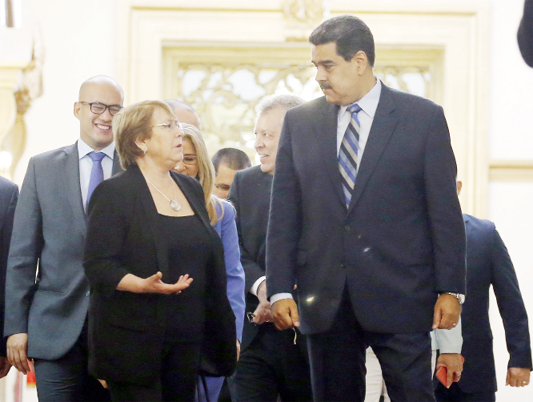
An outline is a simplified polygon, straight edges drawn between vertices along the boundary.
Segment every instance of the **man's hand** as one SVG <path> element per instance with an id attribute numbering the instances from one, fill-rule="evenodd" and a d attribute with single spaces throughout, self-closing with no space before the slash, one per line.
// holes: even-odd
<path id="1" fill-rule="evenodd" d="M 293 299 L 283 299 L 276 302 L 272 305 L 272 313 L 274 322 L 277 329 L 282 330 L 300 326 L 299 317 L 297 306 Z"/>
<path id="2" fill-rule="evenodd" d="M 526 368 L 510 367 L 507 372 L 506 385 L 510 385 L 512 387 L 523 387 L 529 385 L 530 375 L 530 369 Z"/>
<path id="3" fill-rule="evenodd" d="M 6 345 L 7 349 L 7 356 L 9 363 L 22 373 L 26 374 L 30 372 L 30 368 L 27 359 L 27 351 L 28 337 L 27 333 L 17 333 L 19 334 L 14 334 L 8 337 Z"/>
<path id="4" fill-rule="evenodd" d="M 266 287 L 266 280 L 264 280 L 259 286 L 257 290 L 257 297 L 259 301 L 259 304 L 253 314 L 254 317 L 253 320 L 254 323 L 260 325 L 265 322 L 269 322 L 273 321 L 273 320 L 270 302 L 267 300 Z"/>
<path id="5" fill-rule="evenodd" d="M 6 356 L 0 356 L 0 379 L 4 377 L 9 373 L 11 366 Z"/>
<path id="6" fill-rule="evenodd" d="M 453 382 L 457 382 L 460 380 L 463 369 L 463 360 L 461 354 L 457 353 L 444 353 L 439 355 L 436 365 L 436 370 L 443 366 L 447 368 L 447 381 L 446 379 L 447 389 Z"/>
<path id="7" fill-rule="evenodd" d="M 448 294 L 441 294 L 438 298 L 434 308 L 434 317 L 432 329 L 450 329 L 454 328 L 457 324 L 461 313 L 461 305 L 455 296 Z"/>
<path id="8" fill-rule="evenodd" d="M 99 381 L 103 388 L 107 389 L 108 387 L 107 382 L 105 380 L 99 379 L 97 380 Z"/>

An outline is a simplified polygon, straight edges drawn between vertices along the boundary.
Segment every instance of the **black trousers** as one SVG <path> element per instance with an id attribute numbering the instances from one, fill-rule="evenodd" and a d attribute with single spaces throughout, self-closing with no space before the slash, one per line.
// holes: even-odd
<path id="1" fill-rule="evenodd" d="M 40 402 L 106 402 L 111 400 L 109 393 L 95 378 L 89 375 L 88 370 L 87 327 L 87 321 L 78 340 L 66 355 L 56 360 L 52 360 L 34 359 L 34 363 L 38 398 Z"/>
<path id="2" fill-rule="evenodd" d="M 435 402 L 431 374 L 431 345 L 429 333 L 399 334 L 386 334 L 369 332 L 362 329 L 354 314 L 347 291 L 346 290 L 338 314 L 331 329 L 324 333 L 308 335 L 308 341 L 314 401 L 344 401 L 363 402 L 365 397 L 365 349 L 371 345 L 380 362 L 388 393 L 393 402 Z"/>
<path id="3" fill-rule="evenodd" d="M 196 342 L 164 342 L 162 354 L 162 365 L 160 377 L 156 379 L 152 385 L 148 386 L 139 385 L 126 382 L 109 382 L 108 385 L 113 402 L 135 402 L 186 401 L 194 402 L 195 398 L 196 385 L 198 376 L 198 369 L 201 344 Z"/>
<path id="4" fill-rule="evenodd" d="M 298 345 L 294 344 L 294 331 L 290 330 L 284 331 L 279 331 L 270 323 L 265 323 L 253 341 L 241 354 L 233 382 L 235 389 L 235 402 L 276 402 L 279 396 L 281 401 L 312 401 L 309 367 L 305 351 Z"/>
<path id="5" fill-rule="evenodd" d="M 440 382 L 435 390 L 436 401 L 441 402 L 458 401 L 471 402 L 492 402 L 496 401 L 495 392 L 485 392 L 467 393 L 461 390 L 457 383 L 453 383 L 449 389 L 445 388 Z"/>

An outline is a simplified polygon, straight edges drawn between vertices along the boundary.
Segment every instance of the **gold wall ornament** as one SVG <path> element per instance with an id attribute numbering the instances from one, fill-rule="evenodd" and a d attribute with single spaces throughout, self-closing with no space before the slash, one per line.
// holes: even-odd
<path id="1" fill-rule="evenodd" d="M 16 103 L 16 115 L 12 127 L 4 138 L 0 138 L 0 152 L 7 152 L 11 157 L 11 163 L 8 165 L 4 164 L 0 169 L 4 169 L 0 173 L 13 178 L 16 167 L 22 156 L 26 146 L 27 134 L 24 116 L 34 100 L 42 95 L 43 91 L 42 78 L 42 72 L 44 60 L 44 49 L 42 39 L 40 32 L 36 32 L 34 37 L 31 61 L 21 69 L 21 73 L 13 93 L 13 96 Z"/>
<path id="2" fill-rule="evenodd" d="M 209 152 L 213 153 L 222 147 L 236 147 L 244 151 L 253 159 L 256 153 L 253 147 L 255 136 L 253 130 L 255 123 L 255 106 L 265 95 L 293 92 L 308 101 L 323 95 L 315 80 L 316 70 L 309 62 L 309 45 L 286 44 L 286 46 L 261 47 L 246 49 L 239 47 L 187 46 L 166 48 L 163 56 L 165 61 L 164 76 L 164 98 L 178 98 L 188 103 L 197 111 L 202 121 L 202 130 Z M 403 52 L 385 50 L 374 71 L 375 75 L 392 88 L 399 89 L 435 100 L 434 64 L 439 64 L 439 52 L 422 52 L 416 59 L 411 50 Z"/>
<path id="3" fill-rule="evenodd" d="M 284 0 L 283 4 L 284 22 L 284 35 L 287 41 L 307 41 L 309 36 L 313 29 L 317 27 L 324 20 L 328 18 L 330 9 L 329 0 Z"/>

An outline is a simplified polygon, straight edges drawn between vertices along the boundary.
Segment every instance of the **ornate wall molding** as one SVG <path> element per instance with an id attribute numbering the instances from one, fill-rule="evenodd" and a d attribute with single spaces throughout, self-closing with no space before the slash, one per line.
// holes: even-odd
<path id="1" fill-rule="evenodd" d="M 0 92 L 0 174 L 12 178 L 17 165 L 25 149 L 27 136 L 24 116 L 34 99 L 42 95 L 42 68 L 44 60 L 44 51 L 40 34 L 35 34 L 31 61 L 27 64 L 3 68 L 0 64 L 0 74 L 6 73 L 5 90 L 4 81 L 1 77 Z"/>
<path id="2" fill-rule="evenodd" d="M 489 210 L 487 202 L 489 171 L 487 138 L 488 132 L 488 71 L 485 67 L 488 63 L 490 16 L 490 4 L 482 0 L 452 0 L 444 2 L 417 0 L 399 2 L 382 0 L 367 2 L 348 0 L 336 0 L 331 2 L 331 16 L 348 13 L 358 14 L 372 28 L 377 48 L 377 63 L 384 66 L 413 65 L 409 59 L 409 52 L 422 59 L 433 53 L 430 58 L 438 61 L 429 64 L 431 80 L 427 82 L 429 97 L 443 106 L 450 129 L 452 143 L 456 156 L 459 172 L 465 183 L 461 198 L 463 210 L 484 218 Z M 251 2 L 247 0 L 229 0 L 214 3 L 207 0 L 117 0 L 117 21 L 118 31 L 117 54 L 117 78 L 124 86 L 127 103 L 148 99 L 168 98 L 169 89 L 173 84 L 168 81 L 165 49 L 187 46 L 191 48 L 200 45 L 217 52 L 219 48 L 228 48 L 233 58 L 246 65 L 252 56 L 254 48 L 287 48 L 295 52 L 297 47 L 307 48 L 305 59 L 309 64 L 310 48 L 306 41 L 287 41 L 287 20 L 297 23 L 298 18 L 287 17 L 286 2 L 281 0 L 266 2 Z M 382 62 L 381 58 L 402 51 L 403 56 L 394 63 Z M 180 62 L 193 62 L 190 55 L 185 54 Z"/>
<path id="3" fill-rule="evenodd" d="M 492 160 L 490 163 L 489 177 L 490 181 L 511 182 L 533 182 L 533 160 Z"/>

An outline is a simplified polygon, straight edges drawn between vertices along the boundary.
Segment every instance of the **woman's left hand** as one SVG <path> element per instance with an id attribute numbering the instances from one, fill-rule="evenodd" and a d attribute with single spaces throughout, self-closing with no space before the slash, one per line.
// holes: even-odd
<path id="1" fill-rule="evenodd" d="M 162 281 L 163 274 L 160 271 L 149 277 L 144 279 L 132 274 L 125 275 L 119 283 L 116 289 L 122 291 L 127 291 L 135 293 L 148 293 L 171 294 L 179 293 L 188 287 L 192 282 L 194 278 L 190 278 L 188 274 L 180 276 L 178 281 L 173 284 L 167 284 Z"/>
<path id="2" fill-rule="evenodd" d="M 188 274 L 180 276 L 178 282 L 171 284 L 164 283 L 162 280 L 162 274 L 160 271 L 155 274 L 145 279 L 144 288 L 144 293 L 151 293 L 172 294 L 179 293 L 183 290 L 187 288 L 192 282 L 194 278 L 189 278 Z"/>

